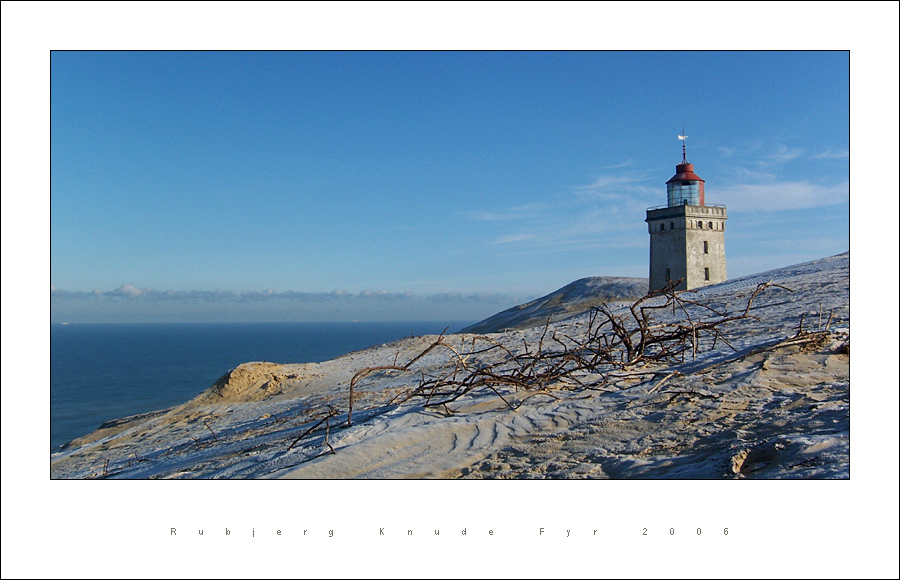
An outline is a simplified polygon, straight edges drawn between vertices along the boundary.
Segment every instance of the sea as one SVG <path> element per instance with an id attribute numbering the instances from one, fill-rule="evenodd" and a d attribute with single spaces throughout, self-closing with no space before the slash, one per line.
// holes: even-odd
<path id="1" fill-rule="evenodd" d="M 65 443 L 94 431 L 103 423 L 110 420 L 171 407 L 188 401 L 209 387 L 224 374 L 242 363 L 257 361 L 280 363 L 321 362 L 352 352 L 406 337 L 455 332 L 473 323 L 474 322 L 362 322 L 284 323 L 50 324 L 50 436 L 51 454 L 58 451 Z"/>

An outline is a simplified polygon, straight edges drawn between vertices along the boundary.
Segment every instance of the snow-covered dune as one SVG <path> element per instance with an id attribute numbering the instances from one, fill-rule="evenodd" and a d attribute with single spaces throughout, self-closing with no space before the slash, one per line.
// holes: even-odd
<path id="1" fill-rule="evenodd" d="M 319 363 L 299 364 L 247 363 L 229 372 L 193 401 L 163 412 L 123 419 L 71 444 L 50 459 L 53 478 L 703 478 L 849 478 L 849 253 L 730 281 L 681 295 L 681 306 L 646 309 L 648 333 L 688 328 L 687 349 L 668 362 L 649 356 L 662 347 L 650 344 L 644 358 L 606 360 L 602 346 L 616 341 L 611 329 L 591 306 L 591 287 L 610 289 L 609 278 L 583 279 L 524 308 L 521 315 L 487 319 L 485 328 L 508 328 L 504 319 L 521 328 L 500 333 L 412 337 Z M 626 327 L 635 324 L 628 303 L 614 302 L 607 311 Z M 746 316 L 741 316 L 760 283 L 773 283 L 754 297 Z M 660 305 L 664 298 L 652 298 L 642 306 Z"/>
<path id="2" fill-rule="evenodd" d="M 648 287 L 648 278 L 610 277 L 590 277 L 577 280 L 550 294 L 527 303 L 506 310 L 462 330 L 461 332 L 478 333 L 489 333 L 530 327 L 545 324 L 548 320 L 557 321 L 588 310 L 598 304 L 637 299 L 646 294 Z"/>

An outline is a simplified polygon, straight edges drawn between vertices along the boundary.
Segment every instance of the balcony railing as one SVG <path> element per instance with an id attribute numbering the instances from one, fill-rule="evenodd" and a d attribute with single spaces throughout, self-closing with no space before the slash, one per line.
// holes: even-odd
<path id="1" fill-rule="evenodd" d="M 663 205 L 647 208 L 647 211 L 650 211 L 672 207 L 679 207 L 685 205 L 692 205 L 685 202 L 684 203 L 675 205 L 676 206 Z M 702 206 L 698 205 L 694 207 L 702 207 L 721 208 L 725 209 L 726 207 L 725 205 L 715 204 L 707 204 Z"/>

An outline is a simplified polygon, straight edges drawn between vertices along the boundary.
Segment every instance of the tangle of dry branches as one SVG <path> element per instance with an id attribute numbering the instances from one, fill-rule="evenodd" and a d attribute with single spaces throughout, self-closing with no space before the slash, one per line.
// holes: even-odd
<path id="1" fill-rule="evenodd" d="M 521 349 L 513 349 L 482 335 L 473 336 L 469 351 L 462 351 L 447 344 L 443 333 L 421 352 L 404 364 L 381 365 L 360 369 L 351 378 L 347 408 L 347 427 L 351 426 L 354 400 L 357 388 L 364 378 L 377 371 L 406 372 L 424 356 L 441 346 L 453 353 L 435 377 L 422 375 L 418 385 L 391 400 L 389 404 L 419 399 L 425 408 L 441 408 L 452 414 L 448 405 L 479 389 L 488 389 L 494 393 L 511 409 L 516 409 L 532 396 L 541 395 L 557 398 L 549 388 L 583 389 L 598 390 L 612 381 L 622 378 L 622 372 L 652 363 L 668 363 L 683 362 L 687 354 L 695 359 L 703 341 L 712 350 L 720 341 L 735 350 L 723 333 L 724 325 L 747 319 L 759 320 L 751 312 L 752 305 L 760 294 L 770 288 L 790 289 L 770 281 L 758 285 L 748 298 L 742 311 L 732 313 L 724 312 L 674 289 L 680 281 L 676 280 L 660 291 L 651 293 L 636 301 L 622 314 L 616 314 L 606 303 L 590 309 L 585 332 L 575 337 L 550 329 L 550 320 L 545 324 L 537 344 L 531 345 L 524 341 Z M 325 425 L 338 413 L 332 408 L 294 441 L 291 448 L 305 436 Z M 683 313 L 677 322 L 656 323 L 654 313 L 668 310 Z M 503 394 L 524 392 L 516 404 Z M 499 350 L 504 355 L 489 359 L 481 356 Z M 482 348 L 476 348 L 480 341 L 488 344 Z"/>

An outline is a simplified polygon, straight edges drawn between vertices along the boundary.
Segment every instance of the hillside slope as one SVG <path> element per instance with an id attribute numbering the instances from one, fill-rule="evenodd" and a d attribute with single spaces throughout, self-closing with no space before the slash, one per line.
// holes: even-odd
<path id="1" fill-rule="evenodd" d="M 555 322 L 586 311 L 601 304 L 622 301 L 632 301 L 646 294 L 648 287 L 648 278 L 612 277 L 589 277 L 575 281 L 552 293 L 527 303 L 508 309 L 463 329 L 460 333 L 491 333 L 505 330 L 522 329 L 544 324 L 549 320 Z"/>

